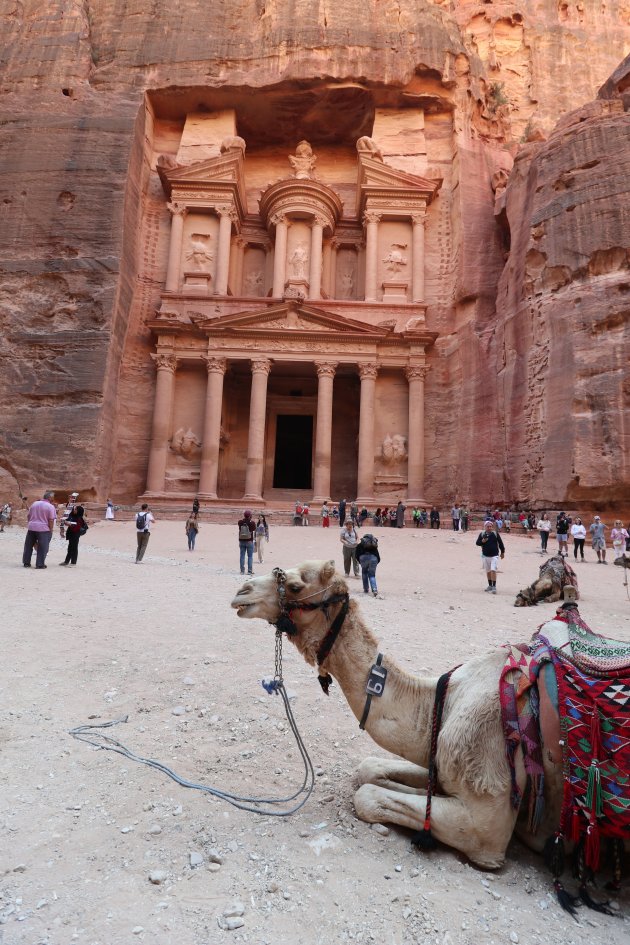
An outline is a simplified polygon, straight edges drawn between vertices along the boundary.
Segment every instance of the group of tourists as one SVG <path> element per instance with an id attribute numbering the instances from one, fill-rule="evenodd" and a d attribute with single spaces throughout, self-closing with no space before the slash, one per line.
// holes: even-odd
<path id="1" fill-rule="evenodd" d="M 543 510 L 535 524 L 540 536 L 541 544 L 541 554 L 546 554 L 550 535 L 553 529 L 558 543 L 558 554 L 564 557 L 568 556 L 569 536 L 573 541 L 574 561 L 585 562 L 584 550 L 586 541 L 590 535 L 591 546 L 597 556 L 597 563 L 607 564 L 606 557 L 607 546 L 606 535 L 608 528 L 599 515 L 595 515 L 587 530 L 580 516 L 573 518 L 563 511 L 558 512 L 554 526 L 547 512 Z M 615 560 L 626 552 L 630 550 L 630 524 L 627 529 L 620 519 L 615 519 L 613 526 L 609 531 Z"/>
<path id="2" fill-rule="evenodd" d="M 22 558 L 23 567 L 32 567 L 32 555 L 36 552 L 35 569 L 47 569 L 46 561 L 56 522 L 58 523 L 60 538 L 67 540 L 67 549 L 64 561 L 60 562 L 60 566 L 73 566 L 77 564 L 80 538 L 86 533 L 89 527 L 85 514 L 85 508 L 78 502 L 79 494 L 75 492 L 71 493 L 67 504 L 54 505 L 55 493 L 50 490 L 45 492 L 41 500 L 34 501 L 27 511 L 27 529 Z"/>
<path id="3" fill-rule="evenodd" d="M 253 555 L 256 550 L 259 564 L 264 562 L 264 547 L 269 541 L 269 527 L 263 512 L 258 517 L 257 522 L 254 522 L 251 510 L 246 509 L 237 524 L 238 529 L 240 574 L 245 574 L 245 561 L 247 557 L 247 575 L 253 575 Z"/>

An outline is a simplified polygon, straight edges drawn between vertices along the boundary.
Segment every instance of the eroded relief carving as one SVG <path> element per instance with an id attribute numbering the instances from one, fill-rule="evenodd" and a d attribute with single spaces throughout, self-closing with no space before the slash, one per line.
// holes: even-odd
<path id="1" fill-rule="evenodd" d="M 212 237 L 207 234 L 193 233 L 190 238 L 189 250 L 186 253 L 186 257 L 194 271 L 207 272 L 214 261 L 214 252 L 211 248 Z"/>
<path id="2" fill-rule="evenodd" d="M 264 277 L 262 272 L 258 271 L 252 271 L 246 276 L 244 288 L 246 295 L 259 297 L 263 294 L 264 284 Z"/>
<path id="3" fill-rule="evenodd" d="M 384 439 L 381 446 L 381 456 L 383 463 L 387 466 L 394 466 L 406 461 L 408 456 L 407 447 L 407 440 L 405 436 L 401 434 L 395 434 L 391 437 L 388 433 Z"/>
<path id="4" fill-rule="evenodd" d="M 295 155 L 289 155 L 288 160 L 294 170 L 293 176 L 297 179 L 313 179 L 315 167 L 317 160 L 308 141 L 302 140 L 297 144 Z"/>
<path id="5" fill-rule="evenodd" d="M 383 156 L 381 151 L 374 139 L 368 136 L 361 136 L 356 143 L 356 149 L 359 154 L 363 154 L 374 160 L 377 160 L 383 162 Z"/>
<path id="6" fill-rule="evenodd" d="M 340 280 L 340 297 L 343 299 L 350 299 L 354 297 L 354 272 L 352 269 L 348 268 L 341 273 Z"/>
<path id="7" fill-rule="evenodd" d="M 383 258 L 383 262 L 387 270 L 392 273 L 398 273 L 407 266 L 408 261 L 407 257 L 403 255 L 401 251 L 407 248 L 407 243 L 393 243 L 388 254 Z"/>
<path id="8" fill-rule="evenodd" d="M 221 141 L 220 150 L 222 154 L 234 150 L 239 150 L 245 153 L 246 147 L 246 142 L 241 136 L 228 136 Z"/>
<path id="9" fill-rule="evenodd" d="M 289 264 L 290 274 L 293 278 L 300 279 L 305 279 L 307 274 L 308 254 L 306 244 L 300 242 L 294 249 L 289 258 Z"/>
<path id="10" fill-rule="evenodd" d="M 180 462 L 192 463 L 198 460 L 200 456 L 201 442 L 191 428 L 185 430 L 182 426 L 174 434 L 171 440 L 171 449 Z"/>

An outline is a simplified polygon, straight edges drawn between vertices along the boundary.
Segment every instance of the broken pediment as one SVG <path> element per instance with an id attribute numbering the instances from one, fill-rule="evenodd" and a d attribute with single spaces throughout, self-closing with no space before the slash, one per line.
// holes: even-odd
<path id="1" fill-rule="evenodd" d="M 441 178 L 431 179 L 410 174 L 391 167 L 380 160 L 365 156 L 365 152 L 359 152 L 357 187 L 357 205 L 362 213 L 365 209 L 369 198 L 371 205 L 374 201 L 403 200 L 409 203 L 410 210 L 417 209 L 420 204 L 428 205 L 432 201 L 439 190 L 442 182 Z"/>
<path id="2" fill-rule="evenodd" d="M 224 192 L 226 197 L 233 197 L 243 217 L 247 212 L 247 203 L 244 173 L 244 153 L 242 148 L 233 147 L 216 157 L 208 158 L 190 165 L 170 167 L 166 164 L 158 164 L 157 170 L 167 199 L 178 200 L 180 194 L 186 195 L 191 191 L 198 191 L 201 197 L 204 191 Z"/>
<path id="3" fill-rule="evenodd" d="M 358 335 L 378 339 L 388 332 L 359 321 L 309 307 L 305 305 L 285 303 L 263 311 L 242 313 L 204 321 L 203 326 L 197 324 L 210 334 L 249 335 L 261 333 L 303 334 Z"/>

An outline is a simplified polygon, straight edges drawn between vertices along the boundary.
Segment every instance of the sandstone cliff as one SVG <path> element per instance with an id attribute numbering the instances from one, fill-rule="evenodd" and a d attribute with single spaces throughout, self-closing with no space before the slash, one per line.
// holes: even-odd
<path id="1" fill-rule="evenodd" d="M 0 183 L 0 395 L 4 409 L 0 435 L 0 490 L 7 495 L 49 485 L 103 498 L 114 484 L 120 497 L 136 498 L 144 479 L 153 380 L 149 336 L 142 322 L 160 294 L 147 258 L 160 253 L 145 242 L 147 197 L 155 185 L 152 121 L 157 106 L 165 117 L 178 101 L 219 93 L 247 96 L 258 90 L 293 93 L 298 88 L 358 87 L 382 96 L 405 93 L 436 111 L 431 133 L 445 179 L 438 241 L 432 250 L 430 326 L 441 333 L 427 390 L 427 497 L 448 499 L 443 483 L 469 500 L 566 496 L 567 490 L 609 483 L 613 461 L 593 461 L 601 445 L 623 444 L 623 416 L 610 405 L 600 433 L 597 419 L 615 385 L 610 362 L 597 364 L 591 339 L 625 338 L 621 305 L 611 323 L 602 314 L 623 295 L 621 223 L 599 213 L 602 181 L 611 182 L 603 198 L 612 213 L 623 187 L 619 157 L 603 140 L 610 133 L 626 148 L 624 114 L 610 110 L 558 130 L 541 150 L 531 146 L 518 158 L 506 205 L 513 246 L 497 302 L 497 284 L 505 259 L 507 229 L 494 219 L 493 178 L 509 168 L 519 140 L 538 127 L 548 134 L 558 116 L 590 101 L 622 59 L 630 37 L 627 0 L 601 6 L 548 0 L 490 4 L 345 0 L 341 5 L 315 0 L 248 0 L 202 5 L 193 0 L 143 2 L 135 0 L 2 0 Z M 559 211 L 556 184 L 565 172 L 575 178 L 565 189 L 579 194 L 574 211 Z M 571 374 L 570 350 L 589 353 L 592 383 Z M 560 425 L 564 457 L 550 460 L 548 433 Z M 573 257 L 561 242 L 574 232 L 570 220 L 580 220 L 580 252 Z M 558 294 L 576 292 L 579 279 L 582 300 L 569 318 Z M 555 334 L 562 326 L 564 359 L 556 375 Z M 552 354 L 548 375 L 530 358 L 530 348 L 546 366 L 539 344 Z M 545 407 L 544 382 L 563 393 Z M 541 173 L 547 198 L 534 193 Z M 477 454 L 480 437 L 488 447 L 485 456 Z M 599 333 L 590 336 L 594 309 Z M 289 128 L 294 116 L 289 107 L 284 113 Z"/>

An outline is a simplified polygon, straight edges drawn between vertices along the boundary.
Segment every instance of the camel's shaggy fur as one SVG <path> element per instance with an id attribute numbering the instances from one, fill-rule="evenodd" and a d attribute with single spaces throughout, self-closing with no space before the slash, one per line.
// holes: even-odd
<path id="1" fill-rule="evenodd" d="M 579 599 L 578 582 L 577 577 L 564 557 L 558 555 L 550 558 L 540 566 L 538 579 L 528 587 L 519 591 L 514 602 L 514 606 L 535 606 L 539 601 L 556 602 L 562 598 L 564 586 L 573 586 L 576 591 L 576 599 Z"/>
<path id="2" fill-rule="evenodd" d="M 502 729 L 498 689 L 505 653 L 495 649 L 460 666 L 451 677 L 437 750 L 438 786 L 432 802 L 432 831 L 437 839 L 465 853 L 473 862 L 486 868 L 496 868 L 504 862 L 506 848 L 517 824 L 517 814 L 510 802 L 510 778 Z M 420 831 L 425 817 L 432 714 L 437 678 L 417 678 L 404 671 L 387 655 L 382 662 L 388 673 L 384 695 L 373 700 L 365 729 L 377 744 L 395 755 L 396 759 L 368 759 L 359 767 L 359 788 L 354 796 L 358 816 L 369 822 L 391 822 Z M 363 712 L 367 677 L 378 651 L 378 641 L 364 623 L 357 602 L 351 601 L 342 629 L 320 672 L 329 673 L 338 681 L 355 716 L 360 719 Z M 335 572 L 334 562 L 310 561 L 286 571 L 286 600 L 317 602 L 347 591 L 347 585 Z M 231 603 L 241 617 L 256 617 L 275 623 L 281 611 L 274 575 L 248 579 Z M 314 665 L 320 644 L 340 607 L 339 602 L 328 610 L 291 611 L 298 633 L 289 638 L 308 662 Z M 561 770 L 544 751 L 548 816 L 557 818 L 561 793 Z M 521 753 L 516 754 L 516 778 L 521 789 L 526 785 Z M 524 834 L 527 843 L 538 850 L 548 834 L 541 832 L 539 839 Z"/>

